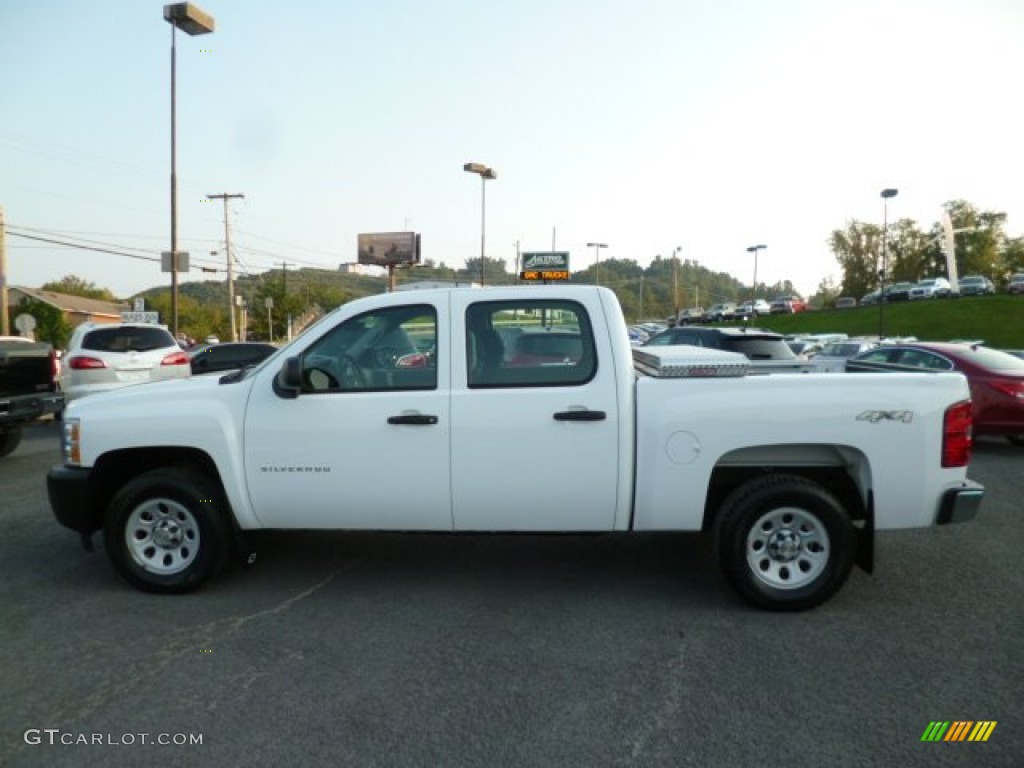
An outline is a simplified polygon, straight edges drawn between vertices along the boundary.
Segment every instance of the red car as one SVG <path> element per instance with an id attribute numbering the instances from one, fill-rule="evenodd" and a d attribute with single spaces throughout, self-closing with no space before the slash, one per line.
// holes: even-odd
<path id="1" fill-rule="evenodd" d="M 770 306 L 770 314 L 803 312 L 807 310 L 807 303 L 804 299 L 797 295 L 786 295 L 780 296 L 773 300 Z"/>
<path id="2" fill-rule="evenodd" d="M 1004 436 L 1011 442 L 1024 446 L 1024 359 L 1005 352 L 974 344 L 926 342 L 885 345 L 856 356 L 847 362 L 847 371 L 856 372 L 891 371 L 959 371 L 966 376 L 971 391 L 974 434 Z"/>

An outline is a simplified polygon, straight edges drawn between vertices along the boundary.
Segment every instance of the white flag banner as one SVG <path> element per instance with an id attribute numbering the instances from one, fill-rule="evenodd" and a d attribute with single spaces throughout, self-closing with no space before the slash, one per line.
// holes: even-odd
<path id="1" fill-rule="evenodd" d="M 942 249 L 945 256 L 947 269 L 952 294 L 959 294 L 958 276 L 955 258 L 955 245 L 953 225 L 948 211 L 944 211 L 942 218 L 943 238 L 942 245 Z"/>

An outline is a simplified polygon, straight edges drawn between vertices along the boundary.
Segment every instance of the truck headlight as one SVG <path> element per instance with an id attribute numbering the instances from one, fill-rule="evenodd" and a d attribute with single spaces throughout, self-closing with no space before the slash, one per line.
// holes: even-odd
<path id="1" fill-rule="evenodd" d="M 62 422 L 63 426 L 63 436 L 61 446 L 63 464 L 77 466 L 81 463 L 80 441 L 81 429 L 79 419 L 66 419 Z"/>

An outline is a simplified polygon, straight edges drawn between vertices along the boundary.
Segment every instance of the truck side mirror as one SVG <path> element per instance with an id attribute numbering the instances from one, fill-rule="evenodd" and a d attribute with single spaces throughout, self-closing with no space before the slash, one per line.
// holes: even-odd
<path id="1" fill-rule="evenodd" d="M 302 366 L 301 357 L 293 356 L 285 359 L 280 370 L 274 379 L 274 391 L 280 397 L 286 399 L 294 399 L 298 397 L 302 387 Z"/>

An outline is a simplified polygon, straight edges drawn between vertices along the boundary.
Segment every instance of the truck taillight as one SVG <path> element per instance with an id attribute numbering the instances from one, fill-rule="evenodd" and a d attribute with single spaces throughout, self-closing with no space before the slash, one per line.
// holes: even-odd
<path id="1" fill-rule="evenodd" d="M 970 458 L 972 443 L 972 409 L 970 401 L 964 401 L 947 407 L 944 415 L 942 453 L 942 467 L 946 468 L 963 467 L 967 466 Z"/>
<path id="2" fill-rule="evenodd" d="M 107 368 L 106 363 L 102 360 L 97 358 L 85 356 L 74 356 L 68 362 L 69 367 L 74 370 L 86 370 Z"/>
<path id="3" fill-rule="evenodd" d="M 185 365 L 189 365 L 189 359 L 187 355 L 183 350 L 178 352 L 172 353 L 164 357 L 161 362 L 161 366 Z"/>

